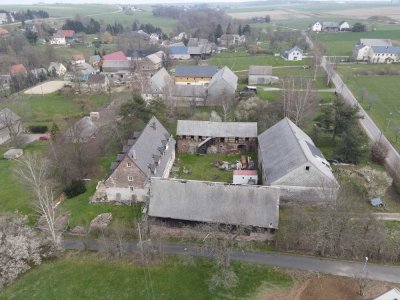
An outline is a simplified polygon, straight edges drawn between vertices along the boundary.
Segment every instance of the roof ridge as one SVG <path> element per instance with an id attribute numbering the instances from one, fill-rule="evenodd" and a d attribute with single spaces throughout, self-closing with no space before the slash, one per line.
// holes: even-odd
<path id="1" fill-rule="evenodd" d="M 302 151 L 303 156 L 306 158 L 307 162 L 311 162 L 310 161 L 305 153 L 305 151 L 301 144 L 300 143 L 299 139 L 296 134 L 292 125 L 292 124 L 301 130 L 298 126 L 293 123 L 288 117 L 285 117 L 285 119 L 287 122 L 292 133 L 295 138 L 296 142 Z"/>

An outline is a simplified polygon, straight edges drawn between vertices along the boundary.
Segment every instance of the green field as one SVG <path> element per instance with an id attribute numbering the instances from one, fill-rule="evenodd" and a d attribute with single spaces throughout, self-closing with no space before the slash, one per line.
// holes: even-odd
<path id="1" fill-rule="evenodd" d="M 201 300 L 212 299 L 250 299 L 261 289 L 285 288 L 291 286 L 293 279 L 274 268 L 244 263 L 233 262 L 233 267 L 239 279 L 238 285 L 234 288 L 227 290 L 219 289 L 213 292 L 209 291 L 207 282 L 213 274 L 213 262 L 205 259 L 195 259 L 193 264 L 186 264 L 178 257 L 167 257 L 165 262 L 145 267 L 136 265 L 130 261 L 112 261 L 101 259 L 94 255 L 87 255 L 68 253 L 62 258 L 53 262 L 48 262 L 33 269 L 24 275 L 15 283 L 5 290 L 0 299 L 16 300 L 21 299 L 39 300 L 66 299 L 119 299 L 170 299 L 176 300 L 197 299 Z"/>
<path id="2" fill-rule="evenodd" d="M 343 79 L 352 91 L 368 114 L 376 123 L 390 141 L 400 150 L 400 136 L 396 137 L 396 132 L 400 132 L 400 109 L 398 93 L 400 80 L 400 76 L 396 75 L 388 75 L 384 76 L 374 75 L 367 76 L 353 75 L 360 68 L 364 70 L 369 69 L 383 68 L 383 66 L 357 65 L 348 66 L 348 65 L 339 66 L 339 71 L 342 75 Z M 376 99 L 371 106 L 367 99 L 362 99 L 361 94 L 362 89 L 363 90 Z"/>
<path id="3" fill-rule="evenodd" d="M 326 48 L 326 55 L 333 56 L 348 56 L 352 55 L 352 51 L 355 45 L 360 38 L 383 38 L 392 39 L 394 43 L 400 43 L 400 38 L 399 34 L 400 26 L 398 25 L 378 25 L 376 31 L 358 32 L 347 32 L 325 33 L 314 34 L 314 40 L 318 41 L 323 44 Z"/>
<path id="4" fill-rule="evenodd" d="M 54 120 L 66 118 L 79 117 L 89 113 L 90 111 L 97 110 L 103 106 L 108 102 L 108 95 L 103 94 L 97 95 L 88 95 L 64 96 L 58 93 L 52 93 L 54 94 L 40 95 L 25 95 L 23 94 L 13 95 L 11 99 L 0 102 L 0 109 L 7 107 L 16 113 L 21 116 L 24 124 L 41 123 L 45 123 L 50 124 Z"/>

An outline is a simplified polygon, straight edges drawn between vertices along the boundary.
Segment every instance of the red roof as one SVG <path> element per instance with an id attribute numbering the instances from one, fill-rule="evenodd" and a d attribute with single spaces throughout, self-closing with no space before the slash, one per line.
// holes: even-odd
<path id="1" fill-rule="evenodd" d="M 0 28 L 0 36 L 7 35 L 9 34 L 8 30 L 3 28 Z"/>
<path id="2" fill-rule="evenodd" d="M 57 33 L 66 37 L 67 38 L 73 38 L 74 34 L 75 34 L 74 30 L 58 30 Z"/>
<path id="3" fill-rule="evenodd" d="M 11 75 L 22 74 L 27 74 L 27 71 L 24 65 L 22 64 L 15 64 L 17 65 L 12 65 L 9 69 Z"/>
<path id="4" fill-rule="evenodd" d="M 255 170 L 233 170 L 233 175 L 257 175 L 257 171 Z"/>
<path id="5" fill-rule="evenodd" d="M 118 51 L 116 52 L 104 55 L 103 57 L 103 61 L 126 61 L 127 59 L 127 57 L 125 55 L 122 51 Z"/>

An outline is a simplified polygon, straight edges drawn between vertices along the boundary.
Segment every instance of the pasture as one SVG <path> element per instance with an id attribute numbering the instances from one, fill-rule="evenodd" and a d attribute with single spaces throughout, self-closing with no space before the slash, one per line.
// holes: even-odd
<path id="1" fill-rule="evenodd" d="M 145 266 L 138 265 L 129 260 L 105 260 L 93 254 L 82 255 L 69 252 L 59 260 L 47 262 L 29 271 L 4 291 L 2 299 L 16 300 L 21 299 L 37 300 L 42 299 L 109 299 L 168 299 L 180 300 L 187 299 L 199 300 L 216 299 L 248 299 L 254 297 L 259 288 L 265 289 L 284 288 L 292 285 L 292 278 L 275 268 L 244 263 L 233 262 L 232 266 L 238 277 L 238 285 L 234 288 L 226 290 L 220 289 L 211 292 L 208 287 L 207 282 L 213 274 L 214 268 L 214 261 L 194 258 L 193 263 L 185 263 L 180 257 L 165 256 L 162 262 Z"/>

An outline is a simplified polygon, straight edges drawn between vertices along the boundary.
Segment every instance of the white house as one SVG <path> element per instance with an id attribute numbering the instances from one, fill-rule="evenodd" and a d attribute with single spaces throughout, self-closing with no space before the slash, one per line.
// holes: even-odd
<path id="1" fill-rule="evenodd" d="M 66 40 L 64 35 L 58 33 L 54 33 L 52 39 L 50 40 L 50 44 L 53 45 L 66 45 Z"/>
<path id="2" fill-rule="evenodd" d="M 258 180 L 257 170 L 233 170 L 233 184 L 249 184 L 253 185 L 257 184 Z"/>
<path id="3" fill-rule="evenodd" d="M 374 46 L 372 46 L 370 51 L 369 60 L 370 63 L 388 63 L 399 62 L 400 60 L 400 47 Z"/>
<path id="4" fill-rule="evenodd" d="M 64 76 L 67 70 L 65 66 L 61 63 L 57 62 L 51 62 L 49 67 L 48 70 L 49 73 L 55 72 L 59 77 Z"/>
<path id="5" fill-rule="evenodd" d="M 389 39 L 360 39 L 356 45 L 353 50 L 353 58 L 358 61 L 368 61 L 370 60 L 371 52 L 372 51 L 371 47 L 375 46 L 376 47 L 392 47 L 392 41 Z"/>
<path id="6" fill-rule="evenodd" d="M 350 31 L 350 26 L 348 22 L 344 21 L 343 21 L 339 23 L 339 31 Z"/>
<path id="7" fill-rule="evenodd" d="M 289 50 L 285 51 L 284 55 L 284 59 L 288 61 L 301 61 L 303 58 L 303 53 L 301 49 L 296 46 L 295 47 Z"/>
<path id="8" fill-rule="evenodd" d="M 319 22 L 314 23 L 311 27 L 311 30 L 314 32 L 321 32 L 322 30 L 322 24 Z"/>

